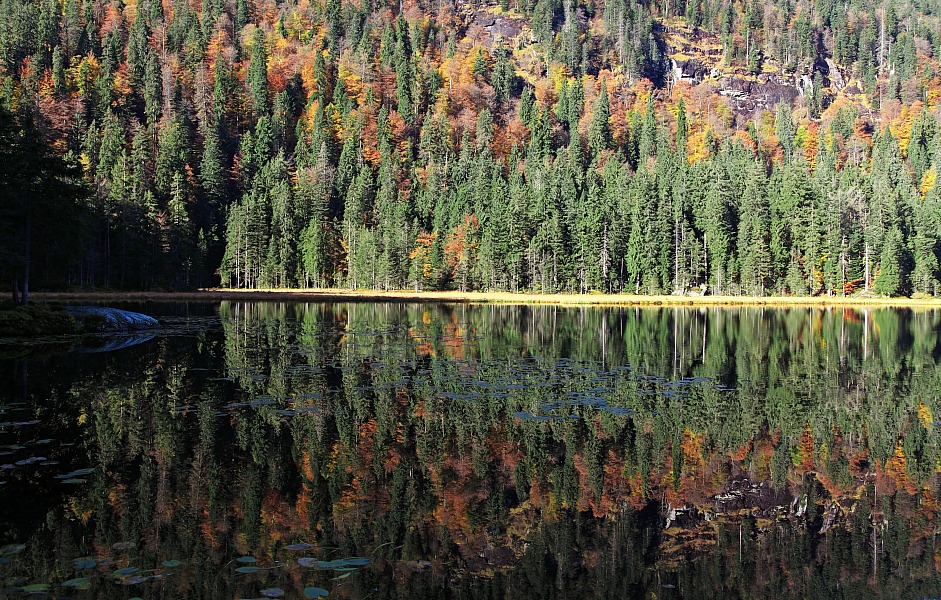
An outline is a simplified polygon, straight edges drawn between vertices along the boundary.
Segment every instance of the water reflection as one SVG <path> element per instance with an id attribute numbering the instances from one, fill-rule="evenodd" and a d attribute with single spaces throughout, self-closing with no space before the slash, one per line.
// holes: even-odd
<path id="1" fill-rule="evenodd" d="M 0 410 L 0 572 L 6 595 L 46 592 L 81 597 L 315 597 L 322 592 L 349 598 L 448 597 L 552 598 L 877 597 L 924 597 L 941 587 L 941 555 L 936 545 L 941 448 L 935 419 L 940 407 L 939 312 L 781 309 L 616 309 L 472 305 L 225 303 L 209 311 L 173 311 L 154 341 L 110 353 L 33 358 L 3 363 Z"/>

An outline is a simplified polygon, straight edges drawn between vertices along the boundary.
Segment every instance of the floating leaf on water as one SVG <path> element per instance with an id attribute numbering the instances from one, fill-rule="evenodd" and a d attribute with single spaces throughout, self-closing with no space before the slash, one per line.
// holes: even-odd
<path id="1" fill-rule="evenodd" d="M 308 587 L 303 590 L 305 597 L 313 599 L 324 597 L 329 595 L 328 591 L 322 588 L 316 587 Z"/>
<path id="2" fill-rule="evenodd" d="M 521 412 L 517 412 L 513 415 L 522 419 L 536 421 L 547 421 L 551 419 L 545 416 L 533 415 L 529 413 Z"/>
<path id="3" fill-rule="evenodd" d="M 285 593 L 283 589 L 274 587 L 263 589 L 260 593 L 264 596 L 270 598 L 278 598 L 283 597 Z"/>
<path id="4" fill-rule="evenodd" d="M 74 569 L 78 570 L 82 570 L 94 568 L 97 564 L 96 560 L 89 558 L 80 558 L 73 561 L 73 565 Z"/>
<path id="5" fill-rule="evenodd" d="M 49 592 L 50 588 L 51 588 L 50 584 L 44 583 L 39 584 L 32 584 L 22 587 L 22 591 L 26 593 L 33 594 L 43 594 Z"/>
<path id="6" fill-rule="evenodd" d="M 336 577 L 332 578 L 333 581 L 344 579 L 348 577 L 352 574 L 352 571 L 348 572 L 346 572 Z"/>
<path id="7" fill-rule="evenodd" d="M 72 579 L 66 581 L 61 584 L 64 587 L 70 587 L 82 590 L 90 589 L 91 585 L 91 581 L 86 577 L 80 577 Z"/>
<path id="8" fill-rule="evenodd" d="M 37 456 L 36 457 L 32 457 L 18 461 L 15 463 L 17 466 L 21 466 L 28 465 L 34 463 L 49 460 L 45 457 Z"/>
<path id="9" fill-rule="evenodd" d="M 70 479 L 90 474 L 94 472 L 96 468 L 85 468 L 81 469 L 75 470 L 65 474 L 56 475 L 55 478 L 58 479 Z"/>
<path id="10" fill-rule="evenodd" d="M 309 549 L 313 548 L 313 545 L 308 543 L 300 543 L 296 544 L 289 545 L 285 547 L 287 550 L 296 551 L 300 551 Z"/>
<path id="11" fill-rule="evenodd" d="M 255 563 L 258 561 L 254 557 L 245 555 L 247 556 L 242 556 L 236 559 L 237 562 L 242 563 Z"/>
<path id="12" fill-rule="evenodd" d="M 26 546 L 25 544 L 12 544 L 0 548 L 0 555 L 8 555 L 6 556 L 17 554 L 25 550 Z"/>
<path id="13" fill-rule="evenodd" d="M 111 577 L 118 578 L 125 577 L 131 575 L 140 571 L 140 568 L 136 567 L 124 567 L 113 572 Z"/>
<path id="14" fill-rule="evenodd" d="M 352 571 L 357 569 L 352 567 L 361 567 L 370 563 L 371 559 L 363 557 L 355 557 L 342 559 L 338 559 L 330 561 L 319 561 L 312 558 L 305 557 L 297 560 L 298 564 L 304 567 L 342 571 L 348 570 Z"/>
<path id="15" fill-rule="evenodd" d="M 363 566 L 368 565 L 371 561 L 371 559 L 366 557 L 353 557 L 349 558 L 342 559 L 334 562 L 339 562 L 346 566 Z"/>
<path id="16" fill-rule="evenodd" d="M 181 565 L 181 561 L 174 559 L 170 560 L 164 561 L 161 563 L 163 567 L 172 568 L 178 567 Z"/>
<path id="17" fill-rule="evenodd" d="M 254 566 L 243 566 L 235 569 L 235 572 L 243 574 L 253 573 L 261 570 L 261 568 Z"/>

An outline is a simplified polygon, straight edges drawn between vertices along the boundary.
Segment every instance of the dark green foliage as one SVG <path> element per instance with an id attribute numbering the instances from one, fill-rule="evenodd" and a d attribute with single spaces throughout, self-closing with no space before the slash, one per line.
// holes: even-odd
<path id="1" fill-rule="evenodd" d="M 0 337 L 17 337 L 70 334 L 79 331 L 79 326 L 64 309 L 41 304 L 15 305 L 8 301 L 0 302 Z"/>

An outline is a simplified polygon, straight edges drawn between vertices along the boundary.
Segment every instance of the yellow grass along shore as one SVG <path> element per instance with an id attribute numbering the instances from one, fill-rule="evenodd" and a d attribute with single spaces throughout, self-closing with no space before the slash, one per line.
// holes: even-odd
<path id="1" fill-rule="evenodd" d="M 82 301 L 290 301 L 312 302 L 325 301 L 448 303 L 543 304 L 585 306 L 676 306 L 699 307 L 814 307 L 845 306 L 941 308 L 941 299 L 880 298 L 864 297 L 808 297 L 786 296 L 764 297 L 740 296 L 697 296 L 606 294 L 550 294 L 528 293 L 437 291 L 321 289 L 265 289 L 253 290 L 218 288 L 207 288 L 189 292 L 133 292 L 111 291 L 85 292 L 37 292 L 32 295 L 36 300 L 69 302 Z"/>

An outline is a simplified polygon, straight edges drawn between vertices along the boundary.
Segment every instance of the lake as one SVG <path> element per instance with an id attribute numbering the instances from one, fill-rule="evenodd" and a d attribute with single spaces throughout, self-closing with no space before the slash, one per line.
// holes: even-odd
<path id="1" fill-rule="evenodd" d="M 205 598 L 911 598 L 935 597 L 941 589 L 941 550 L 937 539 L 941 485 L 941 338 L 941 311 L 849 308 L 635 308 L 385 303 L 226 303 L 122 305 L 160 318 L 157 333 L 132 339 L 35 340 L 27 344 L 0 344 L 0 597 Z"/>

